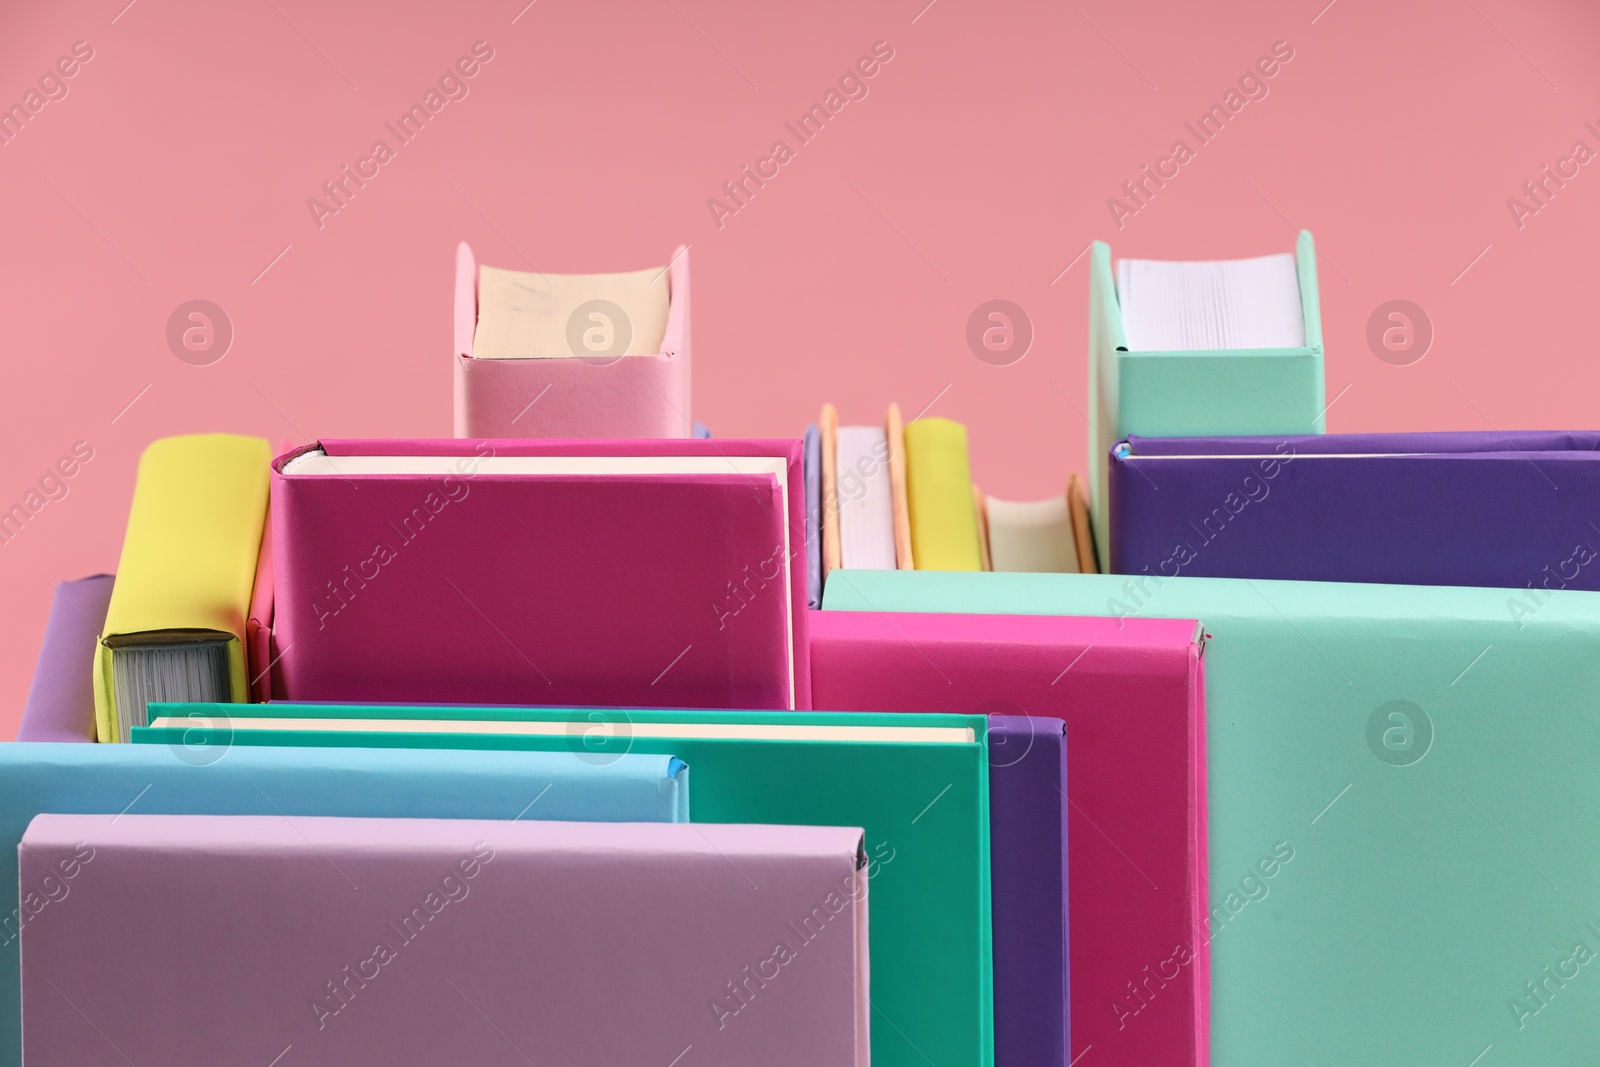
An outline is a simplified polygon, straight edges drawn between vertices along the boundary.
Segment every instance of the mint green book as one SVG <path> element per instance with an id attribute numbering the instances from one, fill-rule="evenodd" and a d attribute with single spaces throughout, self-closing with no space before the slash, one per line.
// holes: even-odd
<path id="1" fill-rule="evenodd" d="M 674 755 L 687 762 L 693 785 L 692 822 L 859 826 L 866 831 L 871 969 L 871 1052 L 877 1067 L 926 1067 L 927 1062 L 991 1066 L 993 1061 L 987 741 L 984 716 L 837 713 L 275 704 L 262 705 L 151 705 L 152 727 L 133 730 L 133 742 L 193 749 L 200 744 L 517 749 L 572 752 L 574 759 L 604 763 L 630 752 Z"/>
<path id="2" fill-rule="evenodd" d="M 1378 1067 L 1432 1064 L 1489 1064 L 1589 1064 L 1600 1055 L 1600 593 L 1126 576 L 852 571 L 828 581 L 825 610 L 1196 618 L 1206 631 L 1210 924 L 1212 971 L 1211 1062 L 1230 1067 L 1326 1063 Z"/>
<path id="3" fill-rule="evenodd" d="M 1088 459 L 1092 518 L 1101 570 L 1108 568 L 1109 520 L 1107 501 L 1108 456 L 1111 449 L 1130 434 L 1157 437 L 1324 433 L 1325 427 L 1324 355 L 1314 240 L 1309 230 L 1298 233 L 1295 255 L 1304 325 L 1304 346 L 1291 348 L 1178 351 L 1128 351 L 1109 244 L 1094 242 L 1090 262 L 1090 355 Z"/>

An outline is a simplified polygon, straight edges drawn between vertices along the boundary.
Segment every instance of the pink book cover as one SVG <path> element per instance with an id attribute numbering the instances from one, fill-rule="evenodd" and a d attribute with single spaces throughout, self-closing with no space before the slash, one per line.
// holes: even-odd
<path id="1" fill-rule="evenodd" d="M 21 934 L 23 1061 L 31 1067 L 156 1064 L 172 1067 L 522 1063 L 591 1067 L 690 1064 L 700 1067 L 867 1067 L 869 1019 L 866 876 L 857 828 L 297 817 L 42 814 L 34 818 L 18 847 L 23 898 L 45 901 Z"/>
<path id="2" fill-rule="evenodd" d="M 1090 1050 L 1097 1064 L 1205 1066 L 1208 1062 L 1209 968 L 1207 909 L 1203 637 L 1195 621 L 834 611 L 811 613 L 812 696 L 816 710 L 897 711 L 1024 714 L 1064 719 L 1067 731 L 1068 848 L 1071 1040 L 1073 1061 Z"/>
<path id="3" fill-rule="evenodd" d="M 256 574 L 246 625 L 246 656 L 251 701 L 264 702 L 272 700 L 272 632 L 274 597 L 274 580 L 272 550 L 271 504 L 270 498 L 258 556 Z"/>
<path id="4" fill-rule="evenodd" d="M 275 698 L 295 700 L 780 709 L 811 707 L 800 440 L 473 441 L 461 440 L 321 441 L 332 464 L 351 456 L 453 456 L 450 474 L 340 476 L 283 474 L 284 467 L 306 448 L 281 456 L 273 464 Z M 713 474 L 499 474 L 480 471 L 480 461 L 498 456 L 686 456 L 712 460 Z M 775 476 L 720 471 L 727 457 L 776 457 L 787 471 L 787 502 Z"/>
<path id="5" fill-rule="evenodd" d="M 477 264 L 469 246 L 463 242 L 457 248 L 454 306 L 455 368 L 454 434 L 462 438 L 687 438 L 691 436 L 689 255 L 687 245 L 676 249 L 666 268 L 669 297 L 668 315 L 661 353 L 613 358 L 475 359 L 472 354 L 477 317 Z"/>

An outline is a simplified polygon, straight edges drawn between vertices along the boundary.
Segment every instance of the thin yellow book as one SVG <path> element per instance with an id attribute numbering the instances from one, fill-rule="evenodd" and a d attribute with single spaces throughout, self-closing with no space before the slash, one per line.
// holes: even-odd
<path id="1" fill-rule="evenodd" d="M 966 427 L 959 423 L 938 417 L 913 420 L 904 430 L 912 552 L 917 570 L 982 570 L 982 559 L 970 470 Z"/>
<path id="2" fill-rule="evenodd" d="M 267 507 L 271 450 L 266 439 L 226 434 L 167 437 L 151 444 L 143 454 L 114 587 L 93 667 L 97 731 L 100 742 L 126 741 L 132 726 L 145 724 L 147 703 L 158 700 L 243 702 L 249 698 L 243 641 Z"/>

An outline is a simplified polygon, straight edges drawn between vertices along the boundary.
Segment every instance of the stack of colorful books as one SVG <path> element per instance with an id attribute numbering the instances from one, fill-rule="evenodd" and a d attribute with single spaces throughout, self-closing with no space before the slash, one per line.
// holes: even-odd
<path id="1" fill-rule="evenodd" d="M 1600 518 L 1600 433 L 1326 435 L 1315 245 L 1303 233 L 1293 254 L 1187 264 L 1090 256 L 1090 472 L 1044 502 L 999 501 L 977 489 L 963 425 L 940 417 L 842 427 L 831 404 L 801 439 L 711 440 L 688 419 L 688 260 L 612 276 L 481 269 L 462 245 L 455 293 L 456 440 L 320 440 L 285 449 L 226 433 L 156 440 L 142 459 L 118 572 L 59 585 L 18 742 L 0 746 L 0 841 L 8 841 L 0 941 L 0 1064 L 484 1062 L 695 1065 L 1132 1065 L 1587 1061 L 1600 1038 L 1582 967 L 1600 951 L 1600 876 L 1585 846 L 1600 837 Z"/>

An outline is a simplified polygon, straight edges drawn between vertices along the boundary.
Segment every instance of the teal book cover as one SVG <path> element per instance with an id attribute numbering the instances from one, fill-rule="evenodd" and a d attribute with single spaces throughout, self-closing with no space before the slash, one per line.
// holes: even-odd
<path id="1" fill-rule="evenodd" d="M 1600 979 L 1590 975 L 1600 941 L 1600 592 L 1372 585 L 1178 577 L 855 571 L 826 587 L 825 610 L 1198 618 L 1206 630 L 1211 919 L 1204 932 L 1212 952 L 1211 1050 L 1213 1064 L 1470 1064 L 1491 1045 L 1481 1064 L 1591 1064 L 1600 1048 Z"/>
<path id="2" fill-rule="evenodd" d="M 626 753 L 671 753 L 689 762 L 694 783 L 694 822 L 863 826 L 868 853 L 872 1061 L 879 1067 L 926 1067 L 926 1063 L 993 1064 L 992 950 L 990 918 L 988 758 L 984 716 L 805 712 L 578 709 L 435 706 L 270 704 L 266 705 L 157 705 L 152 714 L 191 715 L 198 724 L 213 721 L 233 748 L 275 744 L 524 750 L 565 752 L 576 761 L 605 762 Z M 753 723 L 764 727 L 931 728 L 959 734 L 959 742 L 792 739 L 739 739 L 711 736 L 709 729 L 673 731 L 674 724 L 720 728 Z M 493 721 L 551 723 L 548 732 L 536 735 L 465 731 Z M 135 729 L 135 744 L 170 744 L 182 737 L 182 727 Z M 249 718 L 265 718 L 302 729 L 246 729 Z M 393 720 L 426 720 L 435 732 L 407 731 Z M 315 720 L 347 720 L 333 730 L 316 729 Z M 384 721 L 385 727 L 363 730 L 361 720 Z"/>
<path id="3" fill-rule="evenodd" d="M 1107 487 L 1109 451 L 1130 434 L 1152 437 L 1188 436 L 1297 435 L 1324 432 L 1326 411 L 1323 342 L 1315 243 L 1310 231 L 1299 231 L 1294 255 L 1304 321 L 1304 346 L 1293 348 L 1204 350 L 1171 352 L 1129 350 L 1115 280 L 1111 247 L 1095 241 L 1090 256 L 1088 468 L 1092 516 L 1101 570 L 1108 570 L 1109 520 Z"/>

